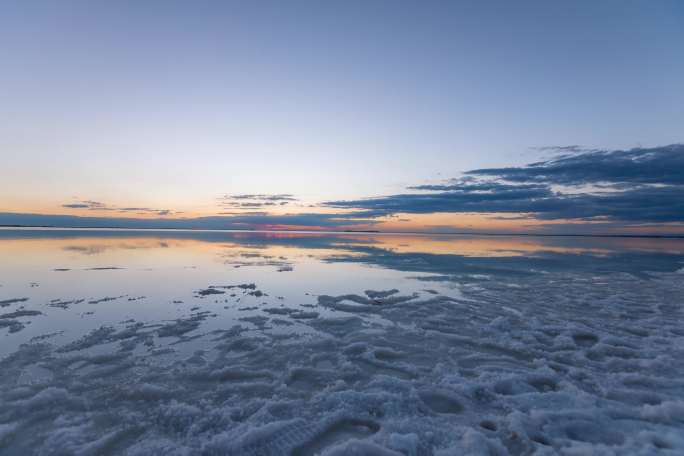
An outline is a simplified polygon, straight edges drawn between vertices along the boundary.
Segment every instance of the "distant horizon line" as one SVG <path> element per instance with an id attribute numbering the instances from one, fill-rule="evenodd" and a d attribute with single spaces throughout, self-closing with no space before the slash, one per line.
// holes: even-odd
<path id="1" fill-rule="evenodd" d="M 462 236 L 498 236 L 505 237 L 509 236 L 534 237 L 585 237 L 608 238 L 638 238 L 661 239 L 684 239 L 684 234 L 635 234 L 631 233 L 619 234 L 564 233 L 504 232 L 499 233 L 493 232 L 439 232 L 417 231 L 393 231 L 371 230 L 350 230 L 300 229 L 266 229 L 232 228 L 215 229 L 207 228 L 130 228 L 119 226 L 98 227 L 76 226 L 35 225 L 0 224 L 0 230 L 23 229 L 43 229 L 66 230 L 101 231 L 115 230 L 126 231 L 187 231 L 210 232 L 235 232 L 292 233 L 313 233 L 318 234 L 322 233 L 343 234 L 398 235 L 422 235 L 426 236 L 435 235 Z"/>

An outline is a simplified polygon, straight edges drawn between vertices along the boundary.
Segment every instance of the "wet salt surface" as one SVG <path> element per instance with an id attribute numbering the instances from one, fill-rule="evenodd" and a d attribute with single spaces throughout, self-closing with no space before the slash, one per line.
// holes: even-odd
<path id="1" fill-rule="evenodd" d="M 684 242 L 624 240 L 502 239 L 386 237 L 379 236 L 234 233 L 173 233 L 0 231 L 0 454 L 182 454 L 297 455 L 328 454 L 413 455 L 502 454 L 684 454 L 684 273 Z"/>

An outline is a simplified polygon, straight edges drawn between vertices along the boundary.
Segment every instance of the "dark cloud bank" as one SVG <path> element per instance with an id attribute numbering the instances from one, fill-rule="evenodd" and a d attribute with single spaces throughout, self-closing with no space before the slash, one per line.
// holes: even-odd
<path id="1" fill-rule="evenodd" d="M 438 212 L 528 214 L 539 220 L 619 221 L 629 223 L 684 222 L 684 145 L 678 144 L 663 147 L 610 151 L 586 151 L 563 155 L 554 159 L 517 167 L 478 169 L 466 172 L 465 177 L 445 184 L 408 187 L 415 192 L 367 199 L 327 202 L 329 207 L 364 210 L 376 216 L 403 213 L 421 214 Z"/>

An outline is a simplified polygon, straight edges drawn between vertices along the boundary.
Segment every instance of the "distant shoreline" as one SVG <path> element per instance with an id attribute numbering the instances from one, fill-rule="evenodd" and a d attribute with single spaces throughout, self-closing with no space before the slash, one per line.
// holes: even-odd
<path id="1" fill-rule="evenodd" d="M 356 234 L 379 235 L 410 235 L 433 236 L 458 236 L 541 237 L 624 238 L 669 239 L 684 239 L 684 235 L 668 234 L 595 234 L 586 233 L 568 234 L 544 233 L 532 233 L 528 232 L 520 233 L 465 232 L 431 232 L 409 231 L 403 232 L 372 230 L 294 230 L 281 229 L 277 230 L 257 229 L 229 229 L 177 228 L 131 228 L 114 226 L 104 227 L 70 226 L 38 225 L 10 225 L 0 224 L 0 229 L 5 230 L 17 229 L 26 230 L 34 229 L 47 230 L 76 230 L 99 231 L 143 231 L 152 232 L 156 231 L 205 232 L 274 233 L 330 234 Z"/>

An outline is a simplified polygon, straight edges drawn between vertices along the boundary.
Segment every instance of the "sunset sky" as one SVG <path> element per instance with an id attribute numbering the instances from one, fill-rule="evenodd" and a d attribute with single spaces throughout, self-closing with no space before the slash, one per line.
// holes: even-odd
<path id="1" fill-rule="evenodd" d="M 394 231 L 538 231 L 558 233 L 684 233 L 684 3 L 679 1 L 584 1 L 562 2 L 247 1 L 243 2 L 107 1 L 3 1 L 0 13 L 0 224 L 172 228 L 368 229 Z"/>

